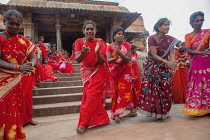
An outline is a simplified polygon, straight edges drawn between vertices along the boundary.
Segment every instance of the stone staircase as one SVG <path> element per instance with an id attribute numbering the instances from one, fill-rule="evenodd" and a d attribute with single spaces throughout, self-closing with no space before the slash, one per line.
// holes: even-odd
<path id="1" fill-rule="evenodd" d="M 81 78 L 80 73 L 80 65 L 76 63 L 78 62 L 73 61 L 74 74 L 68 74 L 54 73 L 60 77 L 60 80 L 57 82 L 51 82 L 37 83 L 38 88 L 34 89 L 33 90 L 33 117 L 51 116 L 75 113 L 79 113 L 79 112 L 82 96 L 83 87 Z M 110 108 L 110 100 L 109 98 L 109 103 L 107 103 L 106 108 Z"/>

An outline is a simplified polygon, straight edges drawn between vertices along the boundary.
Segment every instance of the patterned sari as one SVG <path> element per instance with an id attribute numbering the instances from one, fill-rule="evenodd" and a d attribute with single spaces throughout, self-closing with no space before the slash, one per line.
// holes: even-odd
<path id="1" fill-rule="evenodd" d="M 149 51 L 147 56 L 145 62 L 144 76 L 142 80 L 142 88 L 140 94 L 140 113 L 144 114 L 150 117 L 165 119 L 168 117 L 169 112 L 171 108 L 172 96 L 172 87 L 170 71 L 166 64 L 163 63 L 152 58 L 151 52 Z M 158 43 L 154 37 L 155 36 L 150 36 L 148 40 L 148 41 L 149 46 L 156 46 L 157 51 L 157 55 L 160 56 L 165 59 L 168 59 L 168 55 L 170 51 L 178 42 L 179 41 L 171 36 L 167 35 L 159 42 Z"/>
<path id="2" fill-rule="evenodd" d="M 26 84 L 27 84 L 26 86 L 31 86 L 31 91 L 32 93 L 32 77 L 30 76 L 25 76 L 19 72 L 0 69 L 0 125 L 0 139 L 9 140 L 23 140 L 26 138 L 25 135 L 22 125 L 27 121 L 31 121 L 32 117 L 32 113 L 27 114 L 30 116 L 25 116 L 28 112 L 27 108 L 28 109 L 32 112 L 32 105 L 30 110 L 26 106 L 28 102 L 32 102 L 32 98 L 29 100 L 25 101 L 28 96 L 29 87 L 25 87 L 25 83 Z M 35 47 L 28 39 L 21 35 L 17 35 L 7 40 L 5 40 L 0 34 L 0 48 L 2 51 L 2 57 L 1 59 L 11 64 L 15 64 L 21 65 L 25 63 L 34 51 Z M 31 81 L 31 85 L 28 84 L 27 85 L 28 78 L 30 78 L 29 80 Z"/>
<path id="3" fill-rule="evenodd" d="M 191 57 L 191 62 L 190 60 L 191 65 L 187 80 L 188 86 L 187 84 L 186 103 L 184 109 L 184 113 L 189 115 L 200 116 L 210 113 L 210 56 L 196 55 L 192 56 Z M 185 39 L 187 47 L 191 47 L 192 51 L 193 50 L 199 51 L 209 47 L 210 39 L 210 29 L 206 29 L 208 30 L 201 30 L 198 35 L 195 36 L 190 33 L 191 34 L 186 34 Z M 188 37 L 192 36 L 191 37 L 191 38 Z"/>
<path id="4" fill-rule="evenodd" d="M 131 76 L 132 78 L 131 70 L 131 66 L 132 68 L 131 62 L 125 64 L 121 64 L 122 60 L 121 56 L 117 61 L 116 59 L 116 63 L 110 64 L 110 68 L 115 82 L 115 92 L 112 99 L 111 118 L 115 120 L 115 116 L 120 115 L 122 115 L 126 109 L 130 109 L 134 108 L 134 106 L 132 100 L 132 81 Z M 121 45 L 119 48 L 122 54 L 127 55 L 128 52 L 131 48 L 130 44 L 127 42 L 126 42 L 122 44 Z M 116 55 L 113 48 L 111 44 L 107 46 L 107 51 L 109 51 L 112 53 L 112 57 L 116 57 L 114 56 Z"/>
<path id="5" fill-rule="evenodd" d="M 101 65 L 97 64 L 97 59 L 95 51 L 96 44 L 99 38 L 93 40 L 92 41 L 86 42 L 86 47 L 90 47 L 90 52 L 86 53 L 83 60 L 80 64 L 81 70 L 81 75 L 83 83 L 83 93 L 82 102 L 80 108 L 80 115 L 78 125 L 78 127 L 84 127 L 87 129 L 93 126 L 101 125 L 106 124 L 110 122 L 108 115 L 104 107 L 103 106 L 103 97 L 104 95 L 109 96 L 111 96 L 112 92 L 113 92 L 109 85 L 109 79 L 107 80 L 108 75 L 109 75 L 108 71 L 108 67 L 106 61 L 105 63 Z M 82 38 L 76 40 L 75 44 L 75 48 L 76 52 L 81 52 L 83 47 L 84 43 Z M 106 57 L 106 44 L 101 38 L 101 43 L 100 54 L 104 57 Z"/>

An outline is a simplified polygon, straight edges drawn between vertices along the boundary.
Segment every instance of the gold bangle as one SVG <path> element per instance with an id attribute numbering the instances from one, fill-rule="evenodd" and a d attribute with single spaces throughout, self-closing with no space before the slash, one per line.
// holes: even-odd
<path id="1" fill-rule="evenodd" d="M 20 71 L 20 65 L 15 65 L 14 67 L 14 71 Z"/>

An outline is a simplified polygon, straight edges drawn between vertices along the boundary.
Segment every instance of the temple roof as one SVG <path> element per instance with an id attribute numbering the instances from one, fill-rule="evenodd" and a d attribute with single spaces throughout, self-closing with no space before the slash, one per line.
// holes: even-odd
<path id="1" fill-rule="evenodd" d="M 94 4 L 83 4 L 78 2 L 72 3 L 72 1 L 80 1 L 78 0 L 72 0 L 70 4 L 66 2 L 68 1 L 70 2 L 70 0 L 54 0 L 55 1 L 49 0 L 11 0 L 6 4 L 1 4 L 0 2 L 0 9 L 2 9 L 0 12 L 2 15 L 2 12 L 11 9 L 15 9 L 19 11 L 25 12 L 38 13 L 52 14 L 63 13 L 76 13 L 86 15 L 84 14 L 89 14 L 101 16 L 107 15 L 110 17 L 116 16 L 120 18 L 123 17 L 124 20 L 121 26 L 126 29 L 128 27 L 142 14 L 139 13 L 134 13 L 130 12 L 127 8 L 121 6 L 111 5 L 102 5 L 107 2 L 101 2 L 102 4 L 101 6 L 99 1 L 98 1 Z M 85 1 L 85 2 L 89 1 L 94 3 L 94 1 L 86 0 L 79 0 L 81 1 Z M 65 2 L 59 2 L 61 1 L 67 1 Z"/>
<path id="2" fill-rule="evenodd" d="M 24 7 L 28 7 L 35 8 L 35 7 L 40 8 L 50 8 L 67 9 L 75 9 L 82 10 L 99 11 L 104 11 L 117 12 L 126 13 L 130 13 L 128 9 L 124 7 L 120 6 L 110 5 L 104 5 L 102 1 L 100 6 L 100 3 L 98 2 L 97 1 L 95 5 L 93 1 L 92 0 L 92 4 L 91 1 L 86 1 L 83 3 L 74 1 L 70 3 L 65 2 L 61 2 L 65 0 L 57 0 L 52 1 L 48 0 L 11 0 L 5 5 L 11 5 Z M 89 2 L 88 4 L 86 3 Z"/>

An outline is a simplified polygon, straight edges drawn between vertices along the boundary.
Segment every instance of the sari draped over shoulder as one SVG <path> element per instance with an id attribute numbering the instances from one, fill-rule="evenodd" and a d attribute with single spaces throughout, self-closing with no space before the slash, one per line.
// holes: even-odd
<path id="1" fill-rule="evenodd" d="M 87 42 L 86 43 L 86 47 L 87 47 L 91 48 L 89 52 L 85 54 L 83 61 L 80 63 L 81 71 L 81 75 L 83 83 L 84 88 L 83 91 L 82 103 L 80 109 L 80 116 L 78 126 L 79 127 L 85 126 L 87 130 L 90 126 L 102 125 L 110 122 L 108 115 L 104 107 L 103 106 L 103 100 L 104 96 L 112 96 L 113 90 L 112 88 L 113 84 L 108 82 L 112 80 L 110 79 L 109 78 L 110 76 L 108 66 L 106 60 L 104 64 L 100 65 L 97 63 L 97 59 L 95 51 L 95 48 L 98 41 L 98 39 L 100 40 L 101 44 L 99 53 L 105 58 L 106 58 L 106 44 L 103 40 L 99 38 L 97 38 L 91 41 Z M 75 51 L 77 52 L 81 52 L 83 47 L 84 43 L 82 38 L 76 40 L 75 45 Z"/>
<path id="2" fill-rule="evenodd" d="M 32 99 L 25 102 L 25 99 L 29 96 L 26 94 L 32 94 L 32 76 L 25 76 L 19 72 L 15 71 L 5 70 L 0 68 L 0 119 L 0 139 L 11 140 L 16 139 L 20 140 L 24 140 L 26 138 L 25 135 L 22 125 L 31 119 L 32 119 L 32 114 L 28 116 L 30 117 L 24 116 L 28 113 L 27 112 L 26 108 L 27 102 L 32 102 Z M 31 43 L 28 39 L 21 35 L 17 35 L 7 40 L 5 40 L 0 34 L 0 48 L 2 52 L 2 57 L 1 59 L 11 64 L 17 65 L 21 65 L 25 63 L 34 51 L 35 47 L 32 42 Z M 27 93 L 29 92 L 28 88 L 31 88 L 31 93 Z M 28 85 L 29 87 L 25 87 L 25 83 L 26 84 Z M 31 112 L 32 110 L 32 106 L 30 110 Z M 27 83 L 28 79 L 29 80 L 28 84 Z M 30 82 L 31 80 L 31 84 L 29 84 Z"/>
<path id="3" fill-rule="evenodd" d="M 196 55 L 192 56 L 191 57 L 190 65 L 190 70 L 187 79 L 187 84 L 186 101 L 184 109 L 184 113 L 189 115 L 200 116 L 210 113 L 210 56 Z M 202 48 L 209 48 L 210 38 L 210 29 L 205 29 L 207 30 L 201 30 L 198 35 L 194 36 L 190 33 L 185 35 L 185 40 L 189 45 L 185 47 L 191 47 L 192 50 L 199 51 L 204 49 Z"/>
<path id="4" fill-rule="evenodd" d="M 131 70 L 132 65 L 131 62 L 123 64 L 122 62 L 122 58 L 120 56 L 117 61 L 116 59 L 116 62 L 109 65 L 110 69 L 112 73 L 115 84 L 115 91 L 112 99 L 111 118 L 115 120 L 115 116 L 120 115 L 122 115 L 126 109 L 130 109 L 134 108 L 133 102 L 132 99 L 132 73 L 131 75 L 132 68 Z M 119 46 L 119 48 L 122 54 L 126 56 L 128 52 L 131 48 L 130 44 L 127 42 L 125 42 Z M 112 44 L 111 44 L 107 46 L 107 51 L 110 51 L 112 55 L 112 57 L 115 57 L 116 54 L 115 53 Z"/>
<path id="5" fill-rule="evenodd" d="M 172 96 L 172 89 L 171 76 L 170 71 L 166 64 L 162 63 L 164 62 L 157 61 L 153 58 L 152 57 L 150 50 L 145 60 L 144 76 L 142 80 L 142 84 L 141 87 L 139 107 L 140 107 L 140 113 L 144 114 L 150 117 L 165 119 L 168 117 L 169 112 L 171 108 Z M 149 47 L 150 46 L 155 46 L 157 50 L 157 55 L 165 59 L 168 59 L 168 55 L 170 51 L 178 42 L 178 40 L 171 36 L 167 35 L 159 42 L 158 43 L 154 37 L 155 36 L 150 36 L 148 40 Z"/>

